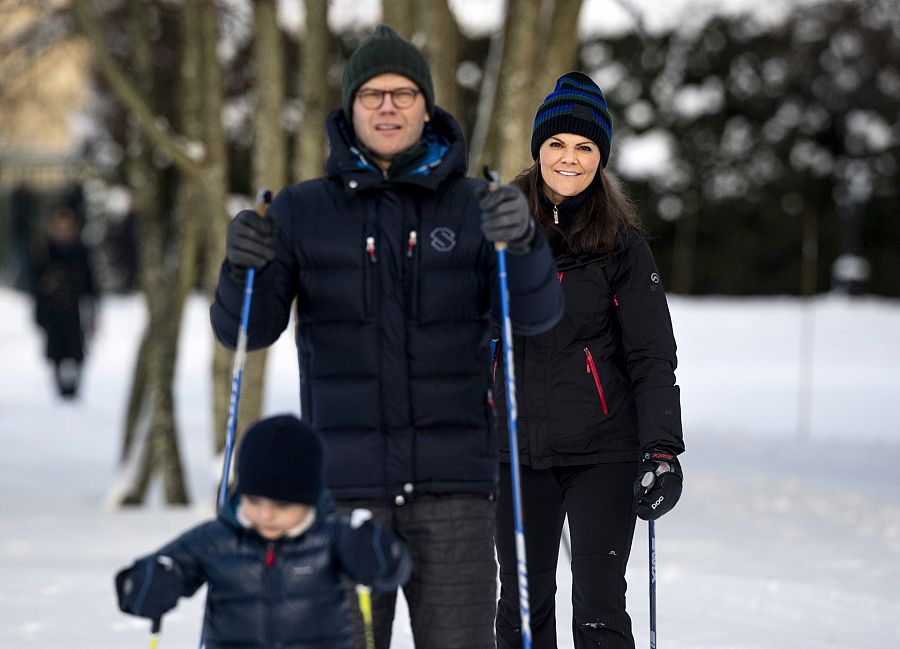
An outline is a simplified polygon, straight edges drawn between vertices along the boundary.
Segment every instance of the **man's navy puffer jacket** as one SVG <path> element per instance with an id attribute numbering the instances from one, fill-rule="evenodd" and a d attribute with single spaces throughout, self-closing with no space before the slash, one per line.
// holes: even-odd
<path id="1" fill-rule="evenodd" d="M 466 177 L 465 145 L 459 127 L 450 115 L 438 108 L 426 129 L 445 149 L 439 165 L 393 180 L 366 163 L 355 146 L 349 124 L 338 110 L 328 118 L 331 149 L 326 177 L 286 187 L 268 209 L 278 222 L 277 257 L 257 274 L 249 328 L 249 349 L 272 345 L 288 324 L 291 304 L 295 297 L 302 417 L 323 435 L 326 445 L 326 481 L 336 499 L 392 499 L 417 493 L 493 493 L 496 487 L 497 445 L 491 402 L 489 315 L 493 305 L 499 313 L 495 252 L 480 230 L 481 213 L 477 192 L 485 182 Z M 551 328 L 562 315 L 562 299 L 551 251 L 540 233 L 530 253 L 507 256 L 511 314 L 517 334 L 534 334 Z M 239 275 L 225 261 L 210 315 L 218 338 L 229 347 L 236 343 L 243 287 Z"/>

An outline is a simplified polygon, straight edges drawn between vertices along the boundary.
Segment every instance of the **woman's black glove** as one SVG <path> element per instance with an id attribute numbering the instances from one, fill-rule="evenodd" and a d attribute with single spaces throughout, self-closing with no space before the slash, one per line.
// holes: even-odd
<path id="1" fill-rule="evenodd" d="M 535 223 L 530 212 L 526 198 L 520 190 L 510 185 L 500 185 L 492 192 L 487 185 L 479 194 L 480 206 L 482 210 L 481 227 L 484 237 L 493 242 L 505 242 L 507 250 L 513 254 L 524 254 L 530 251 L 535 232 Z"/>
<path id="2" fill-rule="evenodd" d="M 683 480 L 683 473 L 676 455 L 664 448 L 654 447 L 644 453 L 634 487 L 635 496 L 637 503 L 637 515 L 644 520 L 655 520 L 672 509 L 678 501 L 682 492 Z"/>
<path id="3" fill-rule="evenodd" d="M 165 613 L 174 608 L 182 592 L 182 585 L 171 558 L 162 554 L 137 561 L 130 567 L 122 570 L 115 576 L 115 583 L 120 609 L 124 612 L 158 621 Z"/>
<path id="4" fill-rule="evenodd" d="M 277 229 L 277 225 L 273 217 L 267 216 L 263 217 L 253 210 L 241 210 L 228 226 L 226 240 L 226 257 L 233 266 L 244 269 L 249 268 L 261 269 L 275 258 L 275 244 Z"/>

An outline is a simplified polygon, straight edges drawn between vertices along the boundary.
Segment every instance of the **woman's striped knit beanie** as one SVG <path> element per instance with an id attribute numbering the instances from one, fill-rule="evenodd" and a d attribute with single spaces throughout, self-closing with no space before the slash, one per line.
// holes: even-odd
<path id="1" fill-rule="evenodd" d="M 612 130 L 612 121 L 602 92 L 589 76 L 580 72 L 572 71 L 559 78 L 553 91 L 544 100 L 538 109 L 534 121 L 531 148 L 533 159 L 538 160 L 540 147 L 547 138 L 560 133 L 570 133 L 583 136 L 595 142 L 600 148 L 603 168 L 608 162 L 610 153 Z"/>

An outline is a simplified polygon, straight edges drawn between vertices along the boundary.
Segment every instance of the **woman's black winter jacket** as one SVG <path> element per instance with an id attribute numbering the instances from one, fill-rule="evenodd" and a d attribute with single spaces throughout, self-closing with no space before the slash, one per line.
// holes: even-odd
<path id="1" fill-rule="evenodd" d="M 369 556 L 354 550 L 374 544 L 348 541 L 350 535 L 386 534 L 382 528 L 369 524 L 353 529 L 348 520 L 338 515 L 329 497 L 323 497 L 313 526 L 298 536 L 268 541 L 238 522 L 235 513 L 236 497 L 217 519 L 192 528 L 154 553 L 135 562 L 127 572 L 139 581 L 136 590 L 143 590 L 140 598 L 175 602 L 179 596 L 188 597 L 206 582 L 209 586 L 203 632 L 206 649 L 351 649 L 353 645 L 351 617 L 342 576 L 385 589 L 394 589 L 408 577 L 410 565 L 408 553 L 399 560 L 386 561 L 373 553 Z M 176 579 L 157 579 L 154 571 L 160 571 L 160 556 L 171 567 Z M 133 595 L 123 610 L 138 615 L 145 615 Z"/>
<path id="2" fill-rule="evenodd" d="M 336 500 L 365 499 L 391 500 L 421 493 L 495 493 L 497 476 L 497 441 L 490 400 L 490 308 L 498 304 L 495 252 L 480 230 L 479 191 L 486 183 L 466 177 L 465 145 L 458 125 L 448 113 L 437 108 L 427 128 L 447 147 L 439 163 L 427 173 L 388 178 L 363 160 L 342 114 L 335 110 L 326 123 L 331 147 L 326 177 L 286 187 L 268 209 L 278 223 L 276 258 L 257 274 L 249 327 L 249 349 L 272 345 L 288 324 L 291 304 L 295 297 L 302 417 L 324 436 L 326 447 L 326 481 Z M 534 334 L 551 328 L 562 314 L 562 300 L 549 247 L 541 234 L 528 254 L 507 256 L 511 309 L 517 333 Z M 214 330 L 222 343 L 234 347 L 237 337 L 243 285 L 226 260 L 211 313 Z"/>
<path id="3" fill-rule="evenodd" d="M 615 255 L 587 255 L 579 257 L 563 253 L 557 255 L 558 278 L 565 297 L 565 315 L 551 331 L 533 336 L 514 336 L 514 364 L 517 380 L 519 461 L 538 469 L 559 466 L 639 460 L 641 449 L 661 445 L 677 453 L 683 451 L 679 389 L 675 383 L 676 345 L 662 282 L 648 245 L 637 231 L 630 228 L 622 234 L 620 249 Z M 494 355 L 501 460 L 509 462 L 509 452 L 503 353 Z M 565 201 L 560 206 L 560 217 L 563 228 L 568 215 Z"/>

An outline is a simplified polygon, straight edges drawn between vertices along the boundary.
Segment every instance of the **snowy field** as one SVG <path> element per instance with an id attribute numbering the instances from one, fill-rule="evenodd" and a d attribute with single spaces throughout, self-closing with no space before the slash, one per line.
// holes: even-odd
<path id="1" fill-rule="evenodd" d="M 658 646 L 662 649 L 872 649 L 900 646 L 900 434 L 896 405 L 900 397 L 900 302 L 829 297 L 805 304 L 794 299 L 670 299 L 679 350 L 687 454 L 683 456 L 685 491 L 680 506 L 658 523 Z M 103 503 L 114 478 L 130 372 L 145 314 L 138 298 L 109 298 L 104 302 L 100 330 L 87 366 L 82 399 L 64 404 L 55 398 L 27 300 L 0 288 L 0 494 L 0 649 L 121 649 L 148 645 L 148 623 L 118 613 L 111 582 L 115 570 L 212 513 L 218 468 L 211 455 L 209 371 L 211 340 L 204 299 L 193 298 L 186 316 L 176 395 L 182 447 L 194 506 L 183 510 L 162 507 L 155 492 L 151 506 L 135 511 L 110 511 Z M 285 335 L 271 357 L 267 413 L 297 410 L 297 381 L 293 345 Z M 646 525 L 640 524 L 629 569 L 629 603 L 638 647 L 648 647 Z M 159 648 L 197 647 L 203 596 L 199 594 L 165 618 Z M 559 568 L 559 647 L 571 647 L 568 566 Z M 408 625 L 396 623 L 394 647 L 412 648 Z"/>

